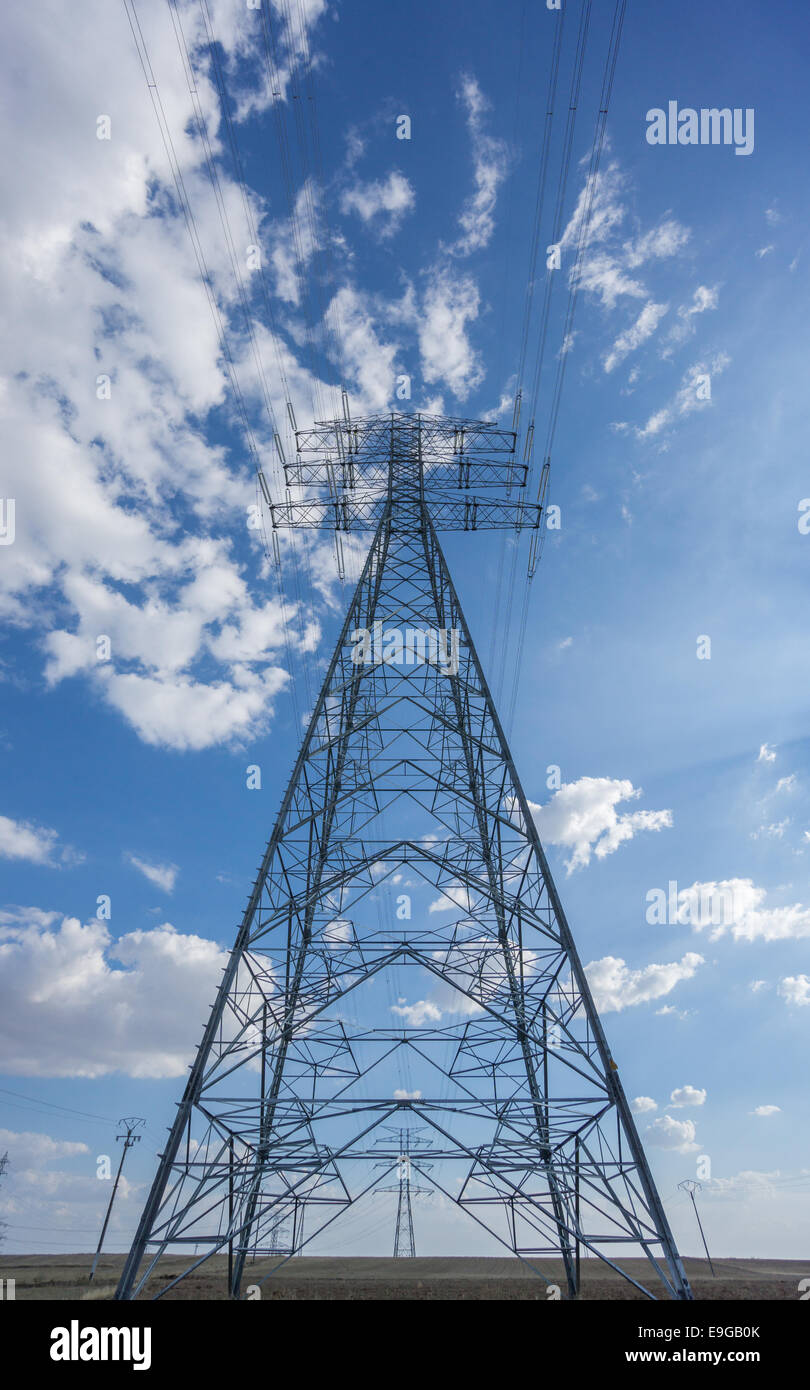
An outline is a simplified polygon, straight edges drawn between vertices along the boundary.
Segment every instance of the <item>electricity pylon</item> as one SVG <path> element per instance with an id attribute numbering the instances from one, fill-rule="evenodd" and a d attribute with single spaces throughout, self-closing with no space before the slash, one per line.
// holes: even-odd
<path id="1" fill-rule="evenodd" d="M 411 1165 L 412 1150 L 419 1148 L 425 1142 L 408 1128 L 392 1129 L 388 1127 L 398 1140 L 395 1162 L 398 1182 L 393 1186 L 376 1188 L 378 1192 L 395 1192 L 398 1198 L 393 1253 L 394 1258 L 416 1256 L 412 1203 L 412 1196 L 432 1193 L 433 1189 L 416 1185 L 412 1182 Z M 433 1166 L 428 1163 L 420 1163 L 422 1170 L 427 1171 Z M 380 1164 L 390 1170 L 390 1160 Z M 390 1141 L 381 1140 L 386 1144 L 390 1148 Z"/>
<path id="2" fill-rule="evenodd" d="M 439 542 L 438 530 L 540 527 L 542 510 L 521 500 L 527 469 L 516 459 L 516 435 L 491 423 L 398 413 L 352 422 L 344 401 L 344 418 L 297 433 L 297 459 L 286 466 L 288 487 L 305 486 L 305 496 L 270 507 L 271 527 L 320 526 L 335 532 L 373 530 L 373 538 L 250 896 L 115 1296 L 124 1300 L 143 1290 L 162 1253 L 189 1253 L 177 1277 L 160 1285 L 161 1295 L 214 1253 L 227 1253 L 229 1294 L 239 1298 L 245 1258 L 284 1215 L 305 1202 L 309 1242 L 373 1187 L 373 1131 L 406 1111 L 434 1135 L 432 1183 L 550 1283 L 560 1275 L 542 1267 L 548 1256 L 561 1260 L 569 1298 L 578 1295 L 580 1250 L 595 1254 L 650 1297 L 657 1296 L 619 1260 L 644 1254 L 665 1295 L 692 1296 L 557 892 Z M 409 1005 L 398 981 L 406 968 L 422 998 Z M 398 1003 L 385 1008 L 378 983 L 393 975 Z M 421 1090 L 403 1089 L 411 1065 L 419 1065 Z M 397 915 L 383 909 L 393 886 L 397 889 Z"/>

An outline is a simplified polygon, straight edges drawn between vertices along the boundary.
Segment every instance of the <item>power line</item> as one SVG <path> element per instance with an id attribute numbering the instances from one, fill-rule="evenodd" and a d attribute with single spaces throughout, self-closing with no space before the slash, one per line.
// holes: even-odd
<path id="1" fill-rule="evenodd" d="M 626 9 L 627 0 L 616 0 L 603 74 L 599 110 L 595 127 L 588 173 L 586 179 L 583 211 L 580 219 L 574 263 L 570 276 L 568 304 L 547 426 L 543 464 L 538 485 L 537 500 L 545 507 L 552 457 L 568 355 L 572 338 L 574 318 L 592 219 L 600 164 Z M 506 723 L 507 731 L 511 730 L 514 716 L 524 648 L 530 602 L 530 586 L 540 558 L 547 528 L 544 509 L 539 528 L 532 533 L 511 695 Z"/>
<path id="2" fill-rule="evenodd" d="M 5 1088 L 0 1087 L 0 1094 L 14 1096 L 42 1107 L 62 1111 L 68 1114 L 82 1117 L 113 1125 L 118 1122 L 113 1118 L 79 1110 L 56 1103 L 50 1102 Z"/>

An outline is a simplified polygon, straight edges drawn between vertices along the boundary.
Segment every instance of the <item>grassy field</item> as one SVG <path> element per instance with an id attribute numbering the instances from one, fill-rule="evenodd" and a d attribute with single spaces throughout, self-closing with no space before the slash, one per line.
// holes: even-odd
<path id="1" fill-rule="evenodd" d="M 519 1260 L 510 1258 L 429 1258 L 401 1259 L 366 1257 L 300 1257 L 288 1261 L 266 1280 L 277 1261 L 259 1259 L 247 1265 L 242 1289 L 259 1284 L 262 1300 L 546 1300 L 546 1285 Z M 104 1300 L 112 1297 L 123 1261 L 122 1255 L 102 1256 L 93 1285 L 88 1284 L 91 1255 L 0 1255 L 0 1279 L 15 1279 L 17 1300 Z M 684 1265 L 697 1300 L 798 1300 L 800 1279 L 810 1277 L 810 1258 L 806 1261 L 754 1259 L 716 1259 L 714 1278 L 705 1260 L 687 1258 Z M 214 1257 L 165 1296 L 171 1300 L 225 1300 L 226 1264 L 224 1257 Z M 582 1260 L 582 1300 L 614 1300 L 643 1299 L 643 1295 L 597 1260 Z M 184 1263 L 175 1257 L 165 1257 L 149 1284 L 149 1298 L 168 1284 Z M 645 1260 L 627 1260 L 628 1272 L 651 1288 L 651 1269 Z M 541 1265 L 547 1278 L 565 1288 L 561 1264 L 548 1260 Z"/>

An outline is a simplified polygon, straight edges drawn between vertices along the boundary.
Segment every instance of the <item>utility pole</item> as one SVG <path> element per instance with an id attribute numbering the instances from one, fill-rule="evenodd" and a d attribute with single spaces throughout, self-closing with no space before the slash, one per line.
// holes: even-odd
<path id="1" fill-rule="evenodd" d="M 0 1156 L 0 1180 L 4 1176 L 8 1163 L 8 1152 L 7 1150 L 1 1158 Z M 1 1245 L 4 1238 L 4 1232 L 8 1223 L 0 1219 L 0 1243 Z"/>
<path id="2" fill-rule="evenodd" d="M 141 1136 L 134 1133 L 136 1129 L 145 1124 L 144 1120 L 136 1117 L 120 1119 L 119 1125 L 123 1126 L 126 1132 L 117 1134 L 116 1140 L 124 1140 L 120 1161 L 94 1259 L 89 1278 L 89 1282 L 93 1281 L 119 1183 L 127 1150 L 140 1140 Z"/>
<path id="3" fill-rule="evenodd" d="M 699 1181 L 689 1179 L 678 1184 L 680 1189 L 688 1192 L 691 1198 L 697 1221 L 707 1258 L 711 1271 L 713 1277 L 715 1277 L 715 1271 L 710 1257 L 706 1240 L 696 1203 L 695 1192 L 702 1190 L 702 1185 Z"/>

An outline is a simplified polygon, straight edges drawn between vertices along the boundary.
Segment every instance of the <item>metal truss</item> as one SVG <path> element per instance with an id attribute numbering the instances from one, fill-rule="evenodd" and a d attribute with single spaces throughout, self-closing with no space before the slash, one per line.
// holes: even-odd
<path id="1" fill-rule="evenodd" d="M 443 487 L 434 494 L 434 448 L 492 460 L 503 443 L 508 492 L 514 437 L 485 424 L 395 415 L 353 425 L 344 421 L 299 435 L 301 457 L 339 458 L 338 437 L 352 430 L 352 470 L 372 474 L 388 459 L 379 521 L 242 920 L 116 1294 L 126 1300 L 144 1290 L 163 1252 L 187 1253 L 186 1265 L 161 1295 L 216 1252 L 228 1253 L 229 1293 L 239 1298 L 245 1260 L 291 1217 L 298 1252 L 376 1185 L 379 1126 L 419 1124 L 432 1135 L 430 1184 L 549 1281 L 548 1258 L 562 1259 L 568 1297 L 579 1292 L 581 1251 L 597 1256 L 649 1297 L 691 1298 L 690 1289 L 438 538 Z M 436 993 L 419 1013 L 399 1004 L 381 1015 L 379 984 L 393 975 Z M 379 905 L 404 880 L 425 905 L 401 917 Z M 651 1281 L 637 1280 L 621 1263 L 629 1255 L 647 1255 Z M 402 1066 L 418 1071 L 420 1088 L 404 1092 L 391 1082 Z"/>
<path id="2" fill-rule="evenodd" d="M 542 507 L 510 496 L 511 489 L 525 487 L 528 465 L 515 458 L 516 436 L 492 423 L 433 416 L 381 416 L 354 422 L 347 415 L 345 420 L 322 422 L 296 434 L 297 451 L 295 463 L 283 462 L 287 487 L 304 486 L 317 492 L 276 504 L 267 496 L 272 529 L 302 526 L 348 531 L 376 530 L 386 515 L 388 527 L 398 528 L 400 511 L 391 507 L 393 478 L 392 451 L 407 429 L 412 480 L 429 506 L 434 525 L 441 530 L 473 530 L 512 527 L 518 530 L 539 527 Z M 504 489 L 507 496 L 494 499 L 487 490 Z M 402 514 L 406 525 L 411 525 L 411 514 Z M 483 498 L 470 489 L 485 489 Z"/>

